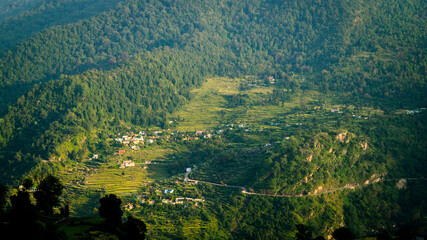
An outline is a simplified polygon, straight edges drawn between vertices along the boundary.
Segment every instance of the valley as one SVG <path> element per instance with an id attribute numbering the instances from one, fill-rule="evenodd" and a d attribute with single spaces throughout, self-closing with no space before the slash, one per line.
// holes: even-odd
<path id="1" fill-rule="evenodd" d="M 426 190 L 427 155 L 426 2 L 419 0 L 321 0 L 250 0 L 244 1 L 222 0 L 0 0 L 0 223 L 0 231 L 12 239 L 294 239 L 302 240 L 341 239 L 414 239 L 417 234 L 427 231 Z"/>
<path id="2" fill-rule="evenodd" d="M 96 159 L 82 160 L 74 166 L 60 160 L 49 161 L 44 163 L 58 169 L 62 180 L 66 184 L 64 197 L 71 205 L 71 213 L 76 216 L 95 216 L 98 197 L 107 194 L 115 194 L 123 199 L 126 213 L 140 215 L 146 219 L 149 237 L 157 238 L 169 232 L 177 231 L 177 223 L 171 215 L 183 211 L 206 211 L 209 220 L 199 221 L 195 226 L 190 219 L 184 220 L 181 234 L 187 238 L 194 238 L 209 228 L 215 236 L 221 231 L 217 217 L 216 209 L 219 202 L 230 208 L 240 207 L 229 205 L 230 198 L 250 199 L 257 198 L 293 198 L 304 198 L 303 202 L 321 198 L 328 202 L 343 199 L 355 192 L 363 192 L 365 188 L 379 189 L 392 187 L 401 179 L 412 177 L 408 175 L 400 175 L 398 179 L 392 179 L 388 173 L 381 170 L 381 165 L 368 167 L 360 155 L 368 155 L 374 146 L 367 136 L 358 136 L 347 131 L 358 132 L 358 126 L 384 117 L 384 112 L 371 108 L 360 108 L 350 105 L 339 104 L 339 97 L 327 98 L 314 91 L 292 93 L 288 102 L 272 103 L 271 96 L 276 89 L 273 84 L 245 89 L 240 87 L 252 81 L 247 78 L 237 79 L 213 78 L 192 92 L 191 100 L 180 110 L 169 117 L 170 121 L 168 128 L 129 129 L 124 133 L 107 133 L 105 139 L 95 139 L 100 147 L 87 156 L 96 155 Z M 300 168 L 296 168 L 287 178 L 285 185 L 271 185 L 271 168 L 264 173 L 258 168 L 260 163 L 267 167 L 263 155 L 282 151 L 306 131 L 312 132 L 314 128 L 322 129 L 313 140 L 308 140 L 313 149 L 299 150 L 303 156 Z M 330 174 L 330 164 L 341 166 L 351 164 L 344 174 L 334 170 L 333 177 L 323 178 L 323 174 Z M 231 96 L 246 96 L 250 101 L 231 107 L 227 100 Z M 333 218 L 343 218 L 345 213 L 337 207 Z M 397 117 L 408 115 L 406 111 L 398 110 L 391 114 Z M 321 140 L 325 138 L 336 143 L 327 148 Z M 331 139 L 325 131 L 331 131 L 335 134 Z M 132 143 L 133 139 L 145 139 Z M 163 193 L 169 189 L 173 193 Z M 279 177 L 272 181 L 281 181 Z M 423 183 L 423 177 L 418 182 Z M 344 160 L 351 163 L 340 162 Z"/>

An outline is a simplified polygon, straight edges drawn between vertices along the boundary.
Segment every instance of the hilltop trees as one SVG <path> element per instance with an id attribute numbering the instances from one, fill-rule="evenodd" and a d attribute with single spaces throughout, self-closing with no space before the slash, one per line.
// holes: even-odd
<path id="1" fill-rule="evenodd" d="M 312 238 L 312 233 L 307 226 L 302 224 L 297 224 L 299 225 L 296 225 L 297 230 L 296 237 L 297 240 L 311 240 Z"/>
<path id="2" fill-rule="evenodd" d="M 43 179 L 38 186 L 39 190 L 33 194 L 37 201 L 36 206 L 32 203 L 31 194 L 28 190 L 33 184 L 33 180 L 30 178 L 26 178 L 23 182 L 23 187 L 19 189 L 17 193 L 13 194 L 10 198 L 11 208 L 8 209 L 4 215 L 2 220 L 6 222 L 6 225 L 2 224 L 1 227 L 2 237 L 10 238 L 23 239 L 64 239 L 64 234 L 58 231 L 57 227 L 51 223 L 43 223 L 43 219 L 48 214 L 50 218 L 54 217 L 52 208 L 59 205 L 59 199 L 62 189 L 62 185 L 59 180 L 59 179 L 51 175 L 49 175 Z M 7 195 L 7 191 L 0 191 L 0 201 L 4 200 Z"/>
<path id="3" fill-rule="evenodd" d="M 145 234 L 147 231 L 146 225 L 142 220 L 134 218 L 131 216 L 128 217 L 126 222 L 122 224 L 121 220 L 123 213 L 121 206 L 122 200 L 113 194 L 110 194 L 100 199 L 99 215 L 103 218 L 105 218 L 108 225 L 108 231 L 117 231 L 122 239 L 133 240 L 138 240 L 145 239 Z"/>
<path id="4" fill-rule="evenodd" d="M 34 186 L 33 180 L 31 178 L 27 178 L 23 180 L 22 185 L 26 190 L 28 190 L 32 187 Z"/>
<path id="5" fill-rule="evenodd" d="M 43 213 L 49 215 L 53 214 L 53 207 L 59 206 L 59 198 L 62 193 L 63 186 L 59 179 L 51 175 L 49 175 L 41 181 L 36 192 L 35 191 L 34 196 L 37 201 L 36 207 Z"/>
<path id="6" fill-rule="evenodd" d="M 332 236 L 337 240 L 350 240 L 355 239 L 355 235 L 347 228 L 345 227 L 341 227 L 333 232 Z"/>
<path id="7" fill-rule="evenodd" d="M 123 227 L 124 232 L 126 232 L 126 237 L 124 238 L 131 240 L 138 240 L 145 239 L 145 234 L 147 231 L 146 225 L 142 220 L 129 216 Z"/>
<path id="8" fill-rule="evenodd" d="M 67 204 L 61 209 L 61 213 L 54 213 L 53 208 L 59 205 L 59 197 L 61 194 L 63 186 L 59 179 L 49 174 L 42 180 L 38 186 L 38 190 L 33 194 L 37 201 L 36 206 L 32 203 L 31 196 L 32 193 L 28 191 L 27 187 L 20 188 L 17 193 L 10 196 L 11 207 L 4 212 L 0 211 L 0 219 L 3 223 L 0 226 L 1 236 L 10 239 L 14 238 L 19 239 L 58 239 L 66 239 L 66 235 L 63 231 L 59 230 L 55 222 L 65 217 L 68 217 L 69 209 Z M 145 234 L 147 230 L 145 223 L 141 220 L 128 216 L 127 221 L 122 223 L 122 218 L 123 212 L 121 208 L 122 200 L 112 193 L 100 199 L 101 205 L 99 209 L 100 216 L 106 219 L 106 225 L 102 224 L 100 226 L 102 231 L 110 233 L 116 236 L 120 239 L 133 240 L 138 240 L 145 239 Z M 4 185 L 0 183 L 0 210 L 3 210 L 8 194 L 8 188 Z M 25 178 L 24 183 L 32 182 L 31 178 Z M 22 231 L 23 227 L 26 230 Z"/>
<path id="9" fill-rule="evenodd" d="M 108 223 L 114 226 L 119 226 L 121 223 L 121 218 L 123 214 L 123 212 L 121 209 L 121 204 L 122 202 L 120 198 L 113 194 L 110 194 L 100 199 L 100 203 L 99 214 L 102 217 L 106 219 L 107 223 Z"/>
<path id="10" fill-rule="evenodd" d="M 12 204 L 11 217 L 11 222 L 16 224 L 20 224 L 28 226 L 34 223 L 37 218 L 37 211 L 35 207 L 31 202 L 29 193 L 28 192 L 24 190 L 25 191 L 19 191 L 17 194 L 10 196 L 11 206 Z"/>
<path id="11" fill-rule="evenodd" d="M 0 184 L 0 216 L 2 216 L 5 207 L 7 202 L 8 190 L 7 186 L 3 184 Z"/>

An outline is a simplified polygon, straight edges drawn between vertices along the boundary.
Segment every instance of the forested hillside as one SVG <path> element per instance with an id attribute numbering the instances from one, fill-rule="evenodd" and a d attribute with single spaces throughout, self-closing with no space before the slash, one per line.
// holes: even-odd
<path id="1" fill-rule="evenodd" d="M 34 6 L 41 1 L 35 0 L 4 0 L 0 1 L 0 19 L 1 21 L 9 17 L 12 17 L 17 15 L 20 13 L 32 8 Z"/>
<path id="2" fill-rule="evenodd" d="M 62 25 L 73 23 L 86 19 L 115 7 L 121 0 L 98 1 L 76 0 L 48 1 L 40 1 L 34 0 L 32 1 L 13 1 L 9 2 L 5 1 L 4 5 L 0 7 L 0 33 L 2 37 L 0 40 L 0 52 L 7 51 L 23 40 L 25 40 L 37 33 L 45 29 L 53 26 Z"/>
<path id="3" fill-rule="evenodd" d="M 104 1 L 74 0 L 0 1 L 0 181 L 16 185 L 25 175 L 48 171 L 54 174 L 62 168 L 81 164 L 98 150 L 109 156 L 127 145 L 116 143 L 113 137 L 156 128 L 153 138 L 161 138 L 157 131 L 176 132 L 158 142 L 163 151 L 175 151 L 167 173 L 174 176 L 191 165 L 197 165 L 199 170 L 189 175 L 200 180 L 243 186 L 254 192 L 273 195 L 309 195 L 354 184 L 359 188 L 366 181 L 411 177 L 422 180 L 425 169 L 425 137 L 426 71 L 426 2 L 421 0 L 357 0 L 351 1 L 321 0 L 291 0 L 285 1 L 263 0 L 234 1 L 230 0 L 114 0 Z M 374 223 L 348 219 L 351 211 L 361 218 L 375 218 L 366 212 L 354 210 L 356 192 L 352 196 L 334 195 L 321 200 L 271 201 L 267 210 L 272 216 L 275 206 L 287 206 L 291 209 L 318 208 L 322 214 L 310 220 L 309 212 L 293 213 L 292 223 L 309 223 L 317 233 L 332 233 L 318 224 L 321 218 L 335 227 L 344 223 L 365 234 Z M 223 215 L 229 217 L 222 225 L 210 226 L 213 235 L 221 233 L 226 237 L 256 238 L 258 215 L 242 219 L 235 209 L 256 209 L 265 201 L 255 197 L 247 201 L 226 197 L 234 201 L 233 205 L 209 205 L 208 222 L 220 222 Z M 209 88 L 200 90 L 207 78 L 224 77 L 232 82 L 216 82 Z M 187 124 L 203 132 L 218 133 L 214 137 L 185 132 L 183 126 Z M 385 226 L 403 215 L 399 211 L 391 213 L 381 224 Z M 391 193 L 378 198 L 365 198 L 366 202 L 391 201 Z M 340 207 L 319 208 L 318 201 L 339 203 Z M 284 237 L 294 236 L 292 225 L 282 229 Z M 398 202 L 403 209 L 409 208 L 402 197 Z M 227 216 L 221 206 L 235 210 Z M 425 203 L 412 204 L 418 211 Z M 236 219 L 245 225 L 236 228 Z M 218 197 L 207 188 L 208 196 Z M 381 191 L 372 186 L 371 193 Z M 178 231 L 173 237 L 186 234 Z M 411 202 L 416 193 L 406 199 Z M 190 143 L 196 139 L 203 143 Z"/>
<path id="4" fill-rule="evenodd" d="M 286 75 L 293 71 L 313 75 L 311 80 L 326 90 L 347 91 L 362 97 L 366 95 L 381 96 L 407 96 L 408 91 L 416 92 L 423 88 L 424 58 L 421 50 L 425 36 L 423 9 L 424 3 L 415 1 L 411 4 L 399 4 L 399 1 L 378 6 L 376 2 L 353 1 L 348 3 L 338 1 L 316 2 L 306 1 L 226 3 L 211 1 L 207 4 L 203 1 L 156 1 L 148 3 L 143 1 L 130 1 L 116 10 L 77 24 L 52 29 L 22 44 L 13 52 L 6 53 L 1 62 L 2 97 L 8 105 L 34 83 L 51 79 L 63 73 L 73 73 L 95 66 L 103 66 L 109 61 L 117 60 L 124 55 L 166 46 L 192 49 L 206 55 L 225 53 L 222 58 L 231 58 L 235 66 L 228 66 L 235 70 L 239 70 L 246 74 L 265 72 L 272 72 L 279 76 Z M 402 17 L 391 19 L 391 11 L 399 12 L 403 11 Z M 11 88 L 15 89 L 13 96 L 5 93 Z M 350 68 L 345 66 L 354 61 Z M 412 81 L 402 81 L 408 77 Z M 383 94 L 384 89 L 390 91 Z M 407 61 L 400 61 L 401 57 Z"/>

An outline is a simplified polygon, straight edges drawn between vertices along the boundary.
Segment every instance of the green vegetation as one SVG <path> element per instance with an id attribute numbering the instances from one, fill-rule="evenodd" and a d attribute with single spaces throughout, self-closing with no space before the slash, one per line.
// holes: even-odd
<path id="1" fill-rule="evenodd" d="M 41 234 L 66 232 L 60 236 L 71 238 L 139 238 L 146 232 L 152 239 L 204 239 L 209 238 L 240 239 L 309 239 L 315 236 L 325 237 L 349 230 L 358 237 L 373 232 L 386 237 L 409 225 L 423 231 L 426 223 L 425 181 L 426 163 L 426 113 L 425 2 L 419 0 L 291 1 L 255 0 L 243 1 L 159 0 L 99 1 L 73 0 L 41 1 L 0 2 L 0 164 L 0 181 L 13 186 L 23 183 L 22 190 L 13 190 L 10 204 L 6 203 L 7 188 L 1 188 L 0 214 L 15 213 L 11 224 L 19 224 L 24 208 L 29 210 L 26 224 L 32 229 L 42 229 Z M 119 196 L 116 207 L 129 220 L 123 223 L 117 219 L 110 225 L 93 218 L 74 218 L 61 226 L 44 222 L 38 214 L 90 217 L 105 213 L 98 200 Z M 62 185 L 46 184 L 44 176 L 56 175 L 65 185 L 60 199 Z M 50 192 L 44 189 L 57 185 L 57 190 Z M 41 187 L 32 195 L 35 185 Z"/>
<path id="2" fill-rule="evenodd" d="M 121 0 L 96 1 L 80 0 L 58 0 L 54 1 L 39 0 L 35 1 L 13 1 L 13 3 L 6 3 L 0 7 L 0 33 L 2 37 L 0 40 L 0 53 L 12 49 L 18 43 L 25 40 L 49 27 L 73 23 L 81 20 L 86 19 L 115 7 Z"/>

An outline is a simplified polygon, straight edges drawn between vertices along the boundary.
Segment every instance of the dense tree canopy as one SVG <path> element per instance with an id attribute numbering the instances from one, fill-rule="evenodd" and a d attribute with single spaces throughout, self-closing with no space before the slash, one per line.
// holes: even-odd
<path id="1" fill-rule="evenodd" d="M 114 226 L 119 226 L 121 223 L 121 218 L 123 214 L 121 207 L 122 200 L 113 194 L 109 194 L 99 200 L 100 201 L 99 214 L 102 218 L 105 218 L 108 223 L 113 225 Z"/>
<path id="2" fill-rule="evenodd" d="M 274 84 L 265 79 L 261 84 L 274 86 L 269 99 L 261 104 L 282 104 L 309 91 L 316 91 L 341 103 L 370 108 L 385 114 L 353 128 L 348 143 L 336 140 L 342 126 L 349 126 L 352 115 L 348 111 L 337 117 L 335 129 L 318 127 L 314 115 L 306 130 L 299 130 L 294 135 L 274 146 L 257 149 L 241 149 L 250 143 L 244 136 L 224 131 L 224 138 L 208 140 L 203 143 L 186 143 L 192 151 L 186 159 L 175 161 L 176 170 L 204 160 L 199 169 L 215 181 L 247 184 L 252 190 L 281 194 L 296 192 L 304 196 L 322 186 L 331 186 L 351 182 L 362 182 L 379 171 L 395 178 L 406 176 L 421 177 L 426 171 L 425 112 L 415 116 L 405 114 L 391 115 L 392 110 L 425 108 L 426 99 L 426 2 L 421 0 L 291 0 L 287 1 L 265 0 L 236 1 L 232 0 L 130 0 L 126 1 L 72 0 L 15 0 L 0 1 L 0 165 L 0 181 L 11 183 L 21 182 L 21 176 L 33 168 L 45 174 L 55 171 L 53 163 L 64 164 L 63 159 L 80 162 L 96 147 L 86 139 L 107 130 L 119 132 L 127 126 L 167 128 L 168 117 L 191 99 L 191 90 L 201 85 L 208 76 L 254 76 L 259 79 L 276 78 Z M 234 230 L 223 235 L 253 239 L 272 238 L 287 238 L 289 229 L 301 232 L 300 239 L 309 238 L 308 229 L 323 229 L 325 225 L 345 225 L 361 234 L 386 223 L 377 212 L 363 209 L 379 209 L 388 214 L 387 220 L 399 218 L 409 223 L 408 218 L 394 213 L 397 201 L 403 209 L 423 209 L 425 204 L 398 194 L 393 190 L 381 191 L 373 187 L 337 200 L 344 206 L 338 211 L 330 199 L 301 200 L 250 198 L 244 201 L 238 198 L 231 199 L 243 213 L 244 219 L 228 213 L 229 205 L 216 203 L 213 212 L 224 229 Z M 34 196 L 43 214 L 52 214 L 63 187 L 55 177 L 49 176 L 40 182 Z M 120 208 L 121 200 L 112 194 L 101 199 L 100 215 L 114 225 L 120 225 L 123 212 Z M 226 108 L 233 109 L 251 104 L 247 94 L 233 94 L 225 96 Z M 143 223 L 131 218 L 125 225 L 132 237 L 141 238 L 146 229 Z M 28 205 L 29 193 L 22 190 L 11 198 L 12 207 Z M 311 111 L 309 103 L 301 101 L 294 106 L 302 116 Z M 310 219 L 311 206 L 319 213 L 306 229 L 305 219 Z M 203 210 L 196 210 L 206 219 L 213 217 Z M 305 213 L 300 215 L 289 215 L 291 208 Z M 175 236 L 184 236 L 181 224 Z M 102 147 L 111 149 L 104 137 Z M 411 197 L 424 193 L 413 190 Z M 25 182 L 24 187 L 29 188 L 31 182 Z"/>
<path id="3" fill-rule="evenodd" d="M 59 198 L 62 194 L 63 186 L 59 179 L 51 175 L 47 175 L 38 185 L 37 190 L 34 194 L 34 198 L 38 201 L 36 205 L 39 210 L 45 214 L 50 215 L 53 213 L 53 207 L 56 207 L 60 205 Z"/>
<path id="4" fill-rule="evenodd" d="M 68 138 L 95 127 L 100 128 L 129 123 L 144 126 L 164 126 L 166 115 L 178 108 L 189 98 L 189 90 L 199 85 L 207 76 L 216 75 L 231 76 L 257 74 L 275 75 L 279 87 L 309 89 L 346 94 L 348 101 L 377 105 L 387 108 L 399 107 L 403 104 L 418 106 L 425 101 L 425 58 L 423 54 L 425 35 L 425 19 L 421 17 L 424 3 L 418 0 L 404 1 L 288 1 L 171 1 L 163 0 L 147 1 L 133 0 L 121 3 L 113 10 L 73 24 L 51 28 L 21 43 L 15 48 L 3 53 L 0 59 L 0 147 L 6 150 L 0 161 L 13 163 L 11 175 L 25 171 L 42 159 L 60 155 L 55 147 Z M 277 90 L 273 95 L 272 102 L 287 101 L 290 95 Z M 229 107 L 244 103 L 245 96 L 230 96 Z M 56 3 L 54 10 L 77 1 L 63 1 Z M 289 77 L 296 74 L 308 81 L 296 81 Z M 84 6 L 93 1 L 81 1 Z"/>

